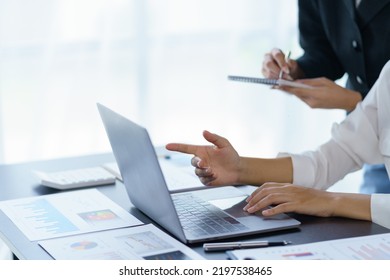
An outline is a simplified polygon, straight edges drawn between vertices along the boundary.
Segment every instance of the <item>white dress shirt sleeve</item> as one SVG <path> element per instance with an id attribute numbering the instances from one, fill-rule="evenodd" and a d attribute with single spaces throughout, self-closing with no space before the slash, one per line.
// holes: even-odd
<path id="1" fill-rule="evenodd" d="M 378 80 L 363 102 L 359 103 L 354 111 L 348 115 L 346 119 L 339 124 L 335 124 L 332 129 L 332 138 L 326 143 L 322 145 L 315 151 L 311 151 L 300 154 L 288 154 L 282 153 L 277 156 L 291 156 L 293 164 L 293 184 L 320 189 L 326 189 L 341 179 L 346 175 L 361 168 L 363 164 L 380 164 L 385 163 L 388 173 L 390 170 L 390 61 L 385 66 Z M 390 195 L 386 194 L 375 194 L 371 196 L 371 213 L 372 221 L 386 227 L 390 228 Z"/>

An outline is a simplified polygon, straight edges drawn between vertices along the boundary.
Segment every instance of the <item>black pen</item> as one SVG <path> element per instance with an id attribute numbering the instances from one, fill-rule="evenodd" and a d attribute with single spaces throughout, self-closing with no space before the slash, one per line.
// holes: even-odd
<path id="1" fill-rule="evenodd" d="M 233 242 L 211 243 L 205 243 L 203 246 L 204 251 L 222 251 L 238 249 L 244 249 L 257 248 L 273 246 L 282 246 L 287 245 L 293 243 L 289 241 L 248 241 L 246 242 Z"/>

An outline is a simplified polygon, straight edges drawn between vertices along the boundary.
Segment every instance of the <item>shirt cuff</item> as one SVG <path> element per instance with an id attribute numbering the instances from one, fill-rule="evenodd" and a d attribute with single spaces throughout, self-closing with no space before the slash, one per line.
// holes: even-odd
<path id="1" fill-rule="evenodd" d="M 372 194 L 371 197 L 371 216 L 372 222 L 378 224 L 387 228 L 390 228 L 390 198 L 390 194 Z"/>
<path id="2" fill-rule="evenodd" d="M 309 156 L 305 155 L 305 153 L 301 154 L 280 153 L 276 156 L 279 157 L 291 157 L 293 165 L 293 184 L 306 187 L 313 187 L 313 186 L 315 182 L 315 169 L 313 163 L 313 162 Z"/>

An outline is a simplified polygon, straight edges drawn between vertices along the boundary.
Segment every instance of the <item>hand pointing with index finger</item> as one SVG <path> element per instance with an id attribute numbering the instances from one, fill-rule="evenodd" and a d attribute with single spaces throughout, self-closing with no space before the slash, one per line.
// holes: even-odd
<path id="1" fill-rule="evenodd" d="M 178 143 L 170 143 L 166 145 L 166 148 L 171 151 L 175 151 L 194 155 L 190 163 L 195 167 L 195 173 L 203 184 L 209 186 L 217 186 L 238 184 L 238 174 L 240 163 L 240 157 L 228 140 L 218 135 L 204 130 L 203 137 L 213 145 L 197 145 Z"/>

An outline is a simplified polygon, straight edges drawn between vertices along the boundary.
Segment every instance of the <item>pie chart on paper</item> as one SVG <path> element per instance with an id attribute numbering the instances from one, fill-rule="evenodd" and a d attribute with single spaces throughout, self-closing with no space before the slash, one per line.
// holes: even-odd
<path id="1" fill-rule="evenodd" d="M 95 242 L 89 241 L 83 241 L 79 242 L 76 242 L 70 245 L 71 248 L 75 250 L 88 250 L 96 247 L 99 245 Z"/>

